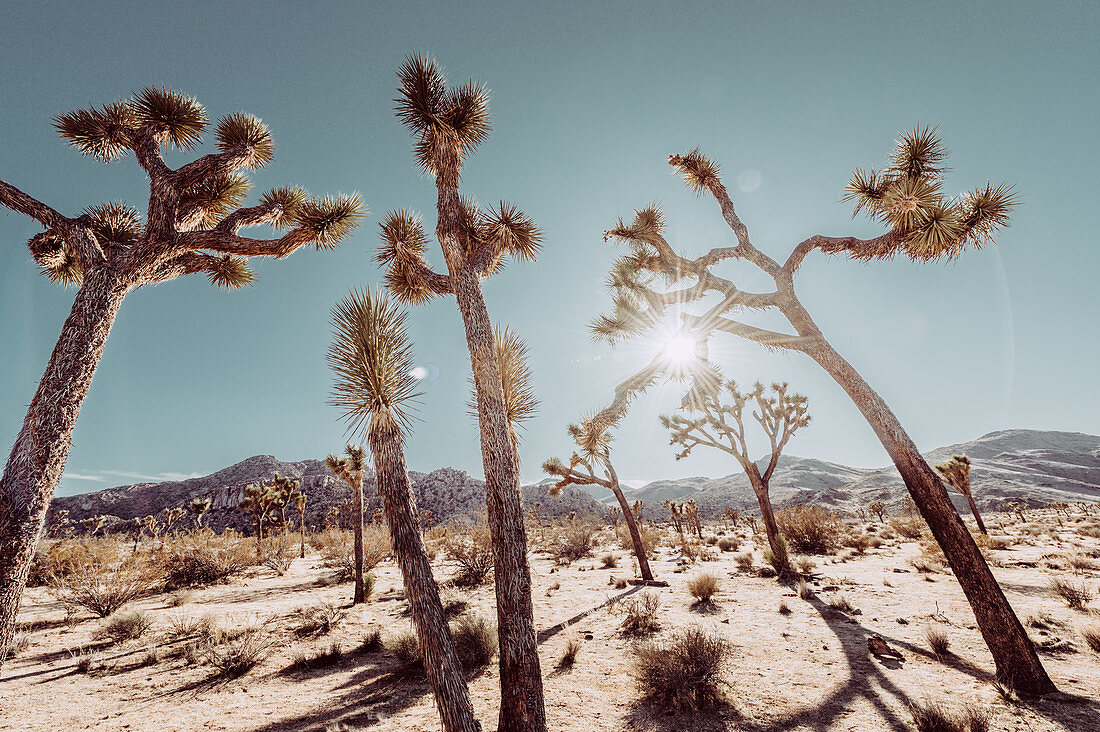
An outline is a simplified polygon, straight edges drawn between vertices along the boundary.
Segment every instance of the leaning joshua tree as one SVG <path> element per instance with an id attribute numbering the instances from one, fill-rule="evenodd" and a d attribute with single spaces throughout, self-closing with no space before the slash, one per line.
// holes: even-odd
<path id="1" fill-rule="evenodd" d="M 563 488 L 571 484 L 584 485 L 599 485 L 611 491 L 616 498 L 629 531 L 643 582 L 650 582 L 654 580 L 643 541 L 634 514 L 621 488 L 617 473 L 611 461 L 610 452 L 612 437 L 609 424 L 592 416 L 583 420 L 578 424 L 570 424 L 567 430 L 577 446 L 567 465 L 557 458 L 551 458 L 544 462 L 542 468 L 546 473 L 560 478 L 551 491 L 551 495 L 556 495 Z M 602 476 L 596 474 L 597 468 L 603 472 Z"/>
<path id="2" fill-rule="evenodd" d="M 687 457 L 696 446 L 715 448 L 734 456 L 747 475 L 758 501 L 772 556 L 778 558 L 786 557 L 787 553 L 776 522 L 769 494 L 769 484 L 783 450 L 796 431 L 810 422 L 806 397 L 788 392 L 788 384 L 772 384 L 770 395 L 766 394 L 763 384 L 757 382 L 752 391 L 741 392 L 734 381 L 730 380 L 721 385 L 733 403 L 722 404 L 720 392 L 699 393 L 693 390 L 688 393 L 681 408 L 688 416 L 680 414 L 660 417 L 661 424 L 670 431 L 670 443 L 684 448 L 675 456 L 678 460 Z M 763 471 L 750 455 L 746 439 L 745 408 L 748 404 L 753 420 L 758 422 L 769 440 L 771 451 L 767 465 Z"/>
<path id="3" fill-rule="evenodd" d="M 887 226 L 887 232 L 870 239 L 813 235 L 797 245 L 782 264 L 755 247 L 721 179 L 719 168 L 697 150 L 668 159 L 693 190 L 713 196 L 737 240 L 736 245 L 715 248 L 692 259 L 677 255 L 664 236 L 664 217 L 656 206 L 639 210 L 631 223 L 619 221 L 604 237 L 625 242 L 630 251 L 615 264 L 610 281 L 616 293 L 614 312 L 593 322 L 594 334 L 613 340 L 651 331 L 673 307 L 681 311 L 680 325 L 695 342 L 700 361 L 705 360 L 708 337 L 716 332 L 731 334 L 770 348 L 804 353 L 825 369 L 852 399 L 883 444 L 942 549 L 973 610 L 1002 680 L 1021 692 L 1043 693 L 1055 690 L 1028 637 L 951 502 L 946 489 L 885 402 L 832 347 L 795 293 L 794 278 L 805 257 L 816 251 L 870 262 L 900 255 L 917 262 L 958 258 L 965 251 L 991 242 L 994 234 L 1007 223 L 1016 199 L 1010 186 L 987 184 L 953 199 L 941 192 L 945 151 L 932 128 L 904 132 L 884 170 L 855 170 L 844 198 L 855 203 L 856 214 L 862 212 Z M 748 292 L 714 271 L 720 263 L 739 260 L 755 267 L 775 283 L 772 292 Z M 742 311 L 779 311 L 794 332 L 774 331 L 741 322 L 735 315 Z M 692 302 L 701 310 L 689 313 Z"/>
<path id="4" fill-rule="evenodd" d="M 14 631 L 15 616 L 44 517 L 66 461 L 77 416 L 87 393 L 113 322 L 127 292 L 189 274 L 204 273 L 214 285 L 231 289 L 252 283 L 254 277 L 246 258 L 254 256 L 284 257 L 308 243 L 320 249 L 333 247 L 354 228 L 363 211 L 358 196 L 312 198 L 298 186 L 267 191 L 254 206 L 242 206 L 250 184 L 246 171 L 264 166 L 273 159 L 274 145 L 266 125 L 251 115 L 236 113 L 220 119 L 214 132 L 218 150 L 172 170 L 161 156 L 166 145 L 188 153 L 199 145 L 208 124 L 205 109 L 194 100 L 174 91 L 149 87 L 133 98 L 57 116 L 54 123 L 60 134 L 82 153 L 108 163 L 132 152 L 149 180 L 149 207 L 143 221 L 137 210 L 123 203 L 93 204 L 76 216 L 67 216 L 7 183 L 0 180 L 0 204 L 33 218 L 46 229 L 28 241 L 31 257 L 45 275 L 58 282 L 78 286 L 74 303 L 37 389 L 0 480 L 0 664 Z M 277 239 L 258 239 L 241 236 L 240 229 L 260 225 L 289 230 Z"/>
<path id="5" fill-rule="evenodd" d="M 350 487 L 352 498 L 351 519 L 354 537 L 354 589 L 353 604 L 366 602 L 366 590 L 364 572 L 365 563 L 363 538 L 364 524 L 363 474 L 364 462 L 364 451 L 362 447 L 348 444 L 345 449 L 346 458 L 339 458 L 331 454 L 326 457 L 325 462 L 326 467 Z"/>
<path id="6" fill-rule="evenodd" d="M 966 499 L 976 521 L 979 531 L 983 534 L 989 534 L 981 517 L 972 493 L 970 482 L 971 460 L 965 455 L 953 455 L 951 459 L 943 463 L 935 465 L 935 469 L 949 485 Z"/>
<path id="7" fill-rule="evenodd" d="M 352 291 L 333 310 L 335 336 L 328 352 L 328 361 L 336 375 L 333 404 L 341 409 L 351 431 L 364 432 L 374 460 L 377 486 L 391 534 L 395 559 L 402 572 L 406 595 L 422 652 L 425 671 L 431 684 L 444 728 L 447 732 L 472 732 L 482 729 L 476 719 L 421 534 L 404 455 L 403 440 L 410 421 L 409 405 L 418 396 L 415 379 L 410 375 L 414 362 L 406 327 L 407 313 L 386 297 L 366 291 Z"/>
<path id="8" fill-rule="evenodd" d="M 434 273 L 423 256 L 429 241 L 419 217 L 405 211 L 391 213 L 382 226 L 383 243 L 376 260 L 387 267 L 386 288 L 403 303 L 421 304 L 438 295 L 453 295 L 463 320 L 476 391 L 489 523 L 493 539 L 499 641 L 501 702 L 498 729 L 540 732 L 546 728 L 544 702 L 534 623 L 518 456 L 510 427 L 498 360 L 494 356 L 494 332 L 481 288 L 481 280 L 502 270 L 508 257 L 534 260 L 542 236 L 532 221 L 512 205 L 502 202 L 495 208 L 481 209 L 458 189 L 464 160 L 490 134 L 487 91 L 473 82 L 449 90 L 441 68 L 425 57 L 411 56 L 401 68 L 396 115 L 415 137 L 414 153 L 419 166 L 434 177 L 437 194 L 436 237 L 446 263 L 447 274 Z"/>

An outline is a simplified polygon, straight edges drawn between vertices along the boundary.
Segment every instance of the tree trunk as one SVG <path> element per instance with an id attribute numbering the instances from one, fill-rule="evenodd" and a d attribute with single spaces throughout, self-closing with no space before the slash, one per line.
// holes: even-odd
<path id="1" fill-rule="evenodd" d="M 18 608 L 51 499 L 63 472 L 78 414 L 89 389 L 116 315 L 129 288 L 116 273 L 108 269 L 93 269 L 88 274 L 77 295 L 29 408 L 0 480 L 0 667 L 5 659 L 13 637 Z"/>
<path id="2" fill-rule="evenodd" d="M 642 579 L 651 582 L 654 578 L 651 571 L 643 542 L 632 511 L 620 487 L 616 476 L 612 473 L 612 484 L 611 488 L 620 506 L 634 545 L 634 553 L 638 561 Z"/>
<path id="3" fill-rule="evenodd" d="M 362 481 L 361 471 L 358 478 L 353 480 L 351 487 L 353 505 L 352 510 L 352 516 L 354 539 L 354 588 L 353 605 L 366 602 L 364 574 L 364 550 L 363 541 L 364 519 Z"/>
<path id="4" fill-rule="evenodd" d="M 755 465 L 750 463 L 751 469 L 745 468 L 758 501 L 761 512 L 767 538 L 773 556 L 782 556 L 783 549 L 779 549 L 780 535 L 770 498 L 768 486 L 763 481 Z"/>
<path id="5" fill-rule="evenodd" d="M 969 492 L 964 494 L 975 519 L 979 530 L 983 534 L 988 535 L 988 532 L 981 517 L 975 501 Z"/>
<path id="6" fill-rule="evenodd" d="M 305 559 L 304 544 L 305 529 L 304 522 L 304 513 L 300 518 L 300 558 Z"/>
<path id="7" fill-rule="evenodd" d="M 1023 627 L 1011 607 L 968 530 L 951 502 L 946 489 L 884 401 L 842 357 L 821 338 L 820 343 L 806 352 L 829 373 L 848 394 L 869 423 L 893 461 L 923 517 L 933 533 L 974 612 L 979 628 L 993 657 L 999 679 L 1019 692 L 1041 694 L 1056 691 Z"/>
<path id="8" fill-rule="evenodd" d="M 425 672 L 432 687 L 444 730 L 448 732 L 480 732 L 481 726 L 475 717 L 468 690 L 457 655 L 419 528 L 399 433 L 394 426 L 371 424 L 369 438 L 375 463 L 377 485 L 391 533 L 395 558 L 403 576 L 405 592 L 422 653 Z"/>

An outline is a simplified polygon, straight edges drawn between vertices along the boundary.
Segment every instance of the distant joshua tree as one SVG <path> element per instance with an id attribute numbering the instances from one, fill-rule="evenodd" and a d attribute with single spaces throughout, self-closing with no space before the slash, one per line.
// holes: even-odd
<path id="1" fill-rule="evenodd" d="M 819 364 L 852 398 L 888 452 L 947 559 L 972 608 L 1003 682 L 1022 692 L 1045 693 L 1055 690 L 1031 643 L 939 479 L 885 402 L 841 355 L 834 350 L 795 293 L 794 278 L 805 257 L 816 251 L 866 261 L 885 260 L 899 255 L 916 262 L 957 259 L 964 251 L 991 243 L 996 232 L 1006 226 L 1017 198 L 1009 186 L 987 184 L 953 199 L 941 190 L 946 153 L 933 128 L 904 131 L 884 170 L 855 170 L 844 196 L 860 212 L 885 225 L 888 231 L 871 239 L 814 235 L 797 245 L 781 264 L 752 244 L 748 228 L 740 219 L 716 165 L 697 150 L 668 158 L 692 190 L 713 196 L 738 243 L 717 247 L 691 260 L 676 253 L 664 237 L 664 216 L 655 205 L 637 211 L 631 224 L 620 220 L 604 237 L 625 242 L 631 250 L 614 264 L 610 283 L 616 294 L 613 313 L 592 323 L 595 334 L 613 341 L 654 330 L 672 308 L 679 310 L 683 336 L 693 339 L 700 364 L 705 361 L 708 337 L 717 332 L 731 334 L 769 348 L 802 352 Z M 736 259 L 755 267 L 776 284 L 773 292 L 746 291 L 715 271 L 719 264 Z M 777 310 L 787 321 L 794 333 L 765 329 L 736 319 L 737 312 Z M 690 303 L 700 303 L 703 312 L 682 312 Z M 651 381 L 644 380 L 628 388 L 645 388 Z"/>
<path id="2" fill-rule="evenodd" d="M 250 284 L 255 280 L 246 258 L 257 256 L 285 257 L 307 243 L 322 249 L 332 248 L 353 229 L 364 211 L 358 196 L 316 199 L 294 186 L 267 191 L 256 205 L 243 207 L 250 181 L 242 171 L 264 167 L 274 156 L 274 144 L 266 125 L 251 115 L 234 113 L 219 120 L 215 133 L 218 151 L 171 170 L 161 155 L 166 145 L 188 153 L 198 146 L 208 125 L 205 109 L 193 99 L 171 90 L 146 86 L 132 98 L 60 115 L 53 122 L 59 133 L 82 153 L 108 163 L 132 152 L 149 181 L 149 207 L 144 222 L 136 209 L 118 202 L 91 205 L 75 217 L 66 216 L 6 182 L 0 180 L 0 204 L 36 220 L 46 229 L 28 241 L 31 257 L 45 275 L 59 283 L 78 286 L 74 303 L 31 403 L 0 480 L 0 652 L 0 664 L 14 634 L 15 616 L 49 503 L 64 468 L 77 416 L 91 383 L 113 323 L 127 292 L 189 274 L 204 273 L 215 286 L 231 289 Z M 276 240 L 241 237 L 240 229 L 260 225 L 290 230 Z"/>
<path id="3" fill-rule="evenodd" d="M 106 520 L 106 516 L 100 515 L 98 516 L 86 518 L 80 521 L 81 526 L 84 528 L 88 535 L 93 537 L 104 527 Z"/>
<path id="4" fill-rule="evenodd" d="M 435 296 L 453 295 L 462 316 L 476 390 L 487 499 L 487 514 L 493 541 L 499 642 L 501 700 L 498 727 L 501 732 L 543 732 L 546 728 L 542 680 L 536 642 L 518 457 L 508 416 L 498 359 L 494 355 L 494 333 L 481 288 L 482 280 L 503 270 L 508 257 L 534 260 L 542 235 L 531 219 L 509 203 L 483 210 L 460 192 L 459 185 L 464 159 L 488 138 L 490 127 L 487 90 L 473 82 L 449 89 L 441 68 L 427 57 L 409 56 L 400 71 L 396 115 L 415 138 L 414 152 L 418 167 L 434 176 L 436 191 L 436 237 L 447 267 L 447 275 L 434 272 L 423 257 L 429 241 L 419 217 L 405 210 L 391 213 L 381 227 L 384 241 L 375 259 L 387 268 L 386 286 L 402 303 L 423 304 Z"/>
<path id="5" fill-rule="evenodd" d="M 671 432 L 670 443 L 684 448 L 675 456 L 678 460 L 688 456 L 696 446 L 715 448 L 734 456 L 747 475 L 758 501 L 773 558 L 786 556 L 770 499 L 769 484 L 784 448 L 794 433 L 811 421 L 807 411 L 807 397 L 789 392 L 787 384 L 772 384 L 770 396 L 758 381 L 752 391 L 741 392 L 736 383 L 730 379 L 721 386 L 733 403 L 721 403 L 719 391 L 689 391 L 681 408 L 689 416 L 675 415 L 660 417 L 661 424 Z M 768 463 L 763 472 L 750 455 L 746 439 L 745 406 L 768 437 L 771 447 Z"/>
<path id="6" fill-rule="evenodd" d="M 406 595 L 422 652 L 424 669 L 431 683 L 445 732 L 475 732 L 481 729 L 474 712 L 422 537 L 402 445 L 410 420 L 409 407 L 417 396 L 415 379 L 410 375 L 414 362 L 406 327 L 407 314 L 386 297 L 366 291 L 352 291 L 333 310 L 335 338 L 328 352 L 328 362 L 336 374 L 333 404 L 341 409 L 350 429 L 364 432 L 374 460 L 377 486 L 391 534 L 395 559 L 402 573 Z M 362 449 L 348 447 L 349 458 L 361 463 Z M 330 468 L 344 462 L 329 456 Z"/>
<path id="7" fill-rule="evenodd" d="M 949 461 L 935 465 L 935 469 L 952 488 L 965 497 L 976 521 L 979 531 L 983 534 L 988 534 L 973 496 L 970 483 L 971 461 L 966 455 L 953 455 Z"/>
<path id="8" fill-rule="evenodd" d="M 212 500 L 209 496 L 205 498 L 194 498 L 188 503 L 188 508 L 194 517 L 195 527 L 202 528 L 204 525 L 204 519 L 207 513 L 210 509 L 212 505 Z"/>
<path id="9" fill-rule="evenodd" d="M 354 587 L 353 604 L 366 602 L 365 566 L 363 537 L 365 518 L 364 514 L 363 479 L 365 453 L 362 447 L 349 444 L 345 448 L 345 458 L 339 458 L 331 454 L 324 459 L 326 467 L 350 487 L 352 496 L 351 518 L 354 537 Z"/>
<path id="10" fill-rule="evenodd" d="M 558 457 L 547 460 L 542 467 L 547 474 L 558 476 L 561 480 L 552 487 L 551 495 L 556 495 L 565 487 L 572 484 L 583 485 L 599 485 L 611 491 L 617 501 L 630 533 L 642 580 L 654 581 L 642 538 L 638 528 L 638 522 L 621 488 L 617 473 L 611 461 L 610 452 L 612 437 L 608 422 L 590 416 L 578 424 L 569 424 L 568 431 L 578 449 L 573 452 L 567 467 Z M 602 476 L 595 474 L 597 469 L 603 472 Z"/>
<path id="11" fill-rule="evenodd" d="M 166 535 L 170 533 L 176 524 L 185 514 L 185 509 L 181 507 L 165 508 L 162 513 L 165 520 L 165 528 L 164 530 Z"/>
<path id="12" fill-rule="evenodd" d="M 300 558 L 305 558 L 305 532 L 306 528 L 305 523 L 305 511 L 308 498 L 306 493 L 300 487 L 292 493 L 290 499 L 299 515 L 300 553 Z"/>
<path id="13" fill-rule="evenodd" d="M 879 522 L 884 522 L 887 515 L 887 507 L 885 503 L 881 501 L 875 501 L 867 506 L 867 510 L 874 514 L 878 518 Z"/>

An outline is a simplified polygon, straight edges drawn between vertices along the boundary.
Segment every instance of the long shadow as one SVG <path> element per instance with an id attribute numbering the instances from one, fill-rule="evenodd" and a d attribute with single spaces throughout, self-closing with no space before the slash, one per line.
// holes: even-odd
<path id="1" fill-rule="evenodd" d="M 628 596 L 644 588 L 644 586 L 636 585 L 622 593 L 613 597 L 608 598 L 605 602 L 581 612 L 569 619 L 538 632 L 537 637 L 537 643 L 541 645 L 558 633 L 562 632 L 563 630 L 595 612 L 615 603 Z"/>

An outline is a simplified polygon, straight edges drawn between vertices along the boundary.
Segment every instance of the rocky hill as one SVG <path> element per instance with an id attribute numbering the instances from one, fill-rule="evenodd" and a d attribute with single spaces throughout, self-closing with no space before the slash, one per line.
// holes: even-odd
<path id="1" fill-rule="evenodd" d="M 238 508 L 247 486 L 271 481 L 275 473 L 299 480 L 307 496 L 306 523 L 315 528 L 322 526 L 329 508 L 351 498 L 348 486 L 332 475 L 319 460 L 283 462 L 270 455 L 258 455 L 207 476 L 163 483 L 141 483 L 55 499 L 51 506 L 51 516 L 62 510 L 68 511 L 68 517 L 74 523 L 84 518 L 103 515 L 108 517 L 108 527 L 136 517 L 159 514 L 165 509 L 185 505 L 195 498 L 211 498 L 212 505 L 205 522 L 217 531 L 229 527 L 248 532 L 250 528 L 248 516 Z M 442 468 L 427 474 L 409 472 L 419 510 L 430 510 L 431 523 L 445 522 L 464 516 L 473 516 L 485 506 L 485 483 L 453 468 Z M 574 488 L 567 489 L 557 498 L 549 498 L 546 485 L 539 484 L 523 487 L 525 506 L 540 502 L 540 514 L 547 518 L 555 518 L 575 511 L 579 514 L 604 514 L 607 510 L 588 494 Z M 368 517 L 381 507 L 372 471 L 364 475 L 364 495 Z M 181 525 L 190 525 L 191 519 L 187 516 Z"/>

